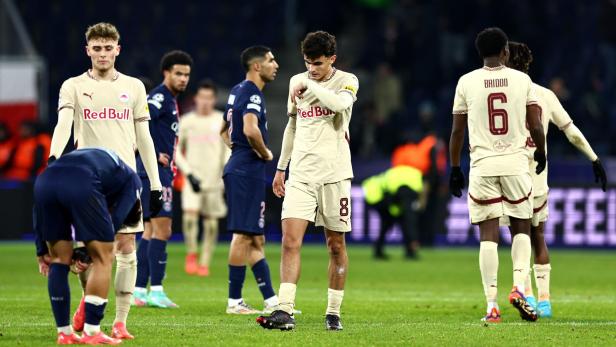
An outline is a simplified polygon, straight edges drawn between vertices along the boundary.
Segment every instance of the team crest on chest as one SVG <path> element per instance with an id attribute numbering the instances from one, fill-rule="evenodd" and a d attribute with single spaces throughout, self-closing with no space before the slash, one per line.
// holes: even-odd
<path id="1" fill-rule="evenodd" d="M 119 96 L 120 101 L 125 103 L 129 101 L 129 97 L 128 93 L 122 92 Z"/>

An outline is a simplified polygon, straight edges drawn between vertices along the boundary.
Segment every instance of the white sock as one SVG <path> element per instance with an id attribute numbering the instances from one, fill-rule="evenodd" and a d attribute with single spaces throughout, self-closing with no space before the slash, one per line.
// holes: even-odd
<path id="1" fill-rule="evenodd" d="M 264 300 L 265 305 L 269 307 L 278 306 L 279 304 L 279 300 L 278 296 L 275 295 L 269 298 Z"/>
<path id="2" fill-rule="evenodd" d="M 98 334 L 100 331 L 100 325 L 91 325 L 87 323 L 85 323 L 84 326 L 84 331 L 88 336 L 92 336 Z"/>
<path id="3" fill-rule="evenodd" d="M 513 237 L 511 249 L 511 254 L 513 265 L 513 284 L 519 292 L 524 293 L 525 287 L 525 283 L 530 267 L 530 261 L 532 249 L 531 248 L 531 243 L 529 235 L 523 234 L 517 234 Z"/>
<path id="4" fill-rule="evenodd" d="M 498 244 L 491 241 L 480 241 L 479 263 L 485 297 L 488 304 L 488 313 L 495 304 L 496 306 L 497 298 L 497 283 L 499 262 L 498 251 Z"/>
<path id="5" fill-rule="evenodd" d="M 130 308 L 130 302 L 135 285 L 137 274 L 137 261 L 136 252 L 134 251 L 128 254 L 116 253 L 116 273 L 114 282 L 116 299 L 116 314 L 114 324 L 119 322 L 126 323 L 127 318 Z"/>
<path id="6" fill-rule="evenodd" d="M 495 309 L 499 310 L 499 307 L 496 301 L 491 301 L 487 302 L 487 311 L 488 315 L 490 312 L 491 314 L 492 308 L 497 308 Z"/>
<path id="7" fill-rule="evenodd" d="M 58 333 L 62 333 L 66 335 L 71 335 L 73 332 L 71 325 L 67 325 L 69 326 L 57 327 L 57 331 Z"/>
<path id="8" fill-rule="evenodd" d="M 280 288 L 278 293 L 279 297 L 279 308 L 284 311 L 290 314 L 293 314 L 295 299 L 297 285 L 292 283 L 281 283 Z"/>
<path id="9" fill-rule="evenodd" d="M 525 291 L 524 293 L 525 297 L 534 297 L 534 295 L 531 277 L 531 273 L 530 268 L 527 277 L 526 275 L 525 286 Z"/>
<path id="10" fill-rule="evenodd" d="M 163 286 L 161 285 L 157 285 L 155 286 L 150 286 L 150 290 L 153 291 L 158 291 L 162 292 L 163 290 Z"/>
<path id="11" fill-rule="evenodd" d="M 332 315 L 340 316 L 340 309 L 343 299 L 344 294 L 344 290 L 337 290 L 328 288 L 328 303 L 326 313 Z"/>
<path id="12" fill-rule="evenodd" d="M 92 295 L 86 295 L 84 299 L 85 303 L 93 304 L 94 305 L 99 306 L 107 303 L 109 299 L 105 299 L 98 296 Z"/>
<path id="13" fill-rule="evenodd" d="M 134 293 L 147 294 L 147 288 L 135 287 L 134 292 Z"/>
<path id="14" fill-rule="evenodd" d="M 228 298 L 228 306 L 231 307 L 236 306 L 242 302 L 243 302 L 243 298 L 236 299 Z"/>
<path id="15" fill-rule="evenodd" d="M 545 301 L 550 299 L 550 278 L 551 264 L 535 264 L 534 267 L 535 282 L 537 286 L 538 296 L 538 301 Z"/>

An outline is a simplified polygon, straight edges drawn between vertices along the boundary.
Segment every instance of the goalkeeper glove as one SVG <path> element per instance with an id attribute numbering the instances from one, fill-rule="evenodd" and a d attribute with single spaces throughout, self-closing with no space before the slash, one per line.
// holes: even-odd
<path id="1" fill-rule="evenodd" d="M 535 150 L 534 155 L 533 154 L 534 159 L 537 163 L 536 172 L 537 175 L 544 171 L 546 166 L 546 160 L 547 162 L 546 156 L 544 151 Z"/>
<path id="2" fill-rule="evenodd" d="M 201 185 L 200 187 L 201 182 L 198 178 L 191 174 L 187 175 L 187 179 L 188 179 L 194 192 L 197 193 L 201 191 Z"/>
<path id="3" fill-rule="evenodd" d="M 462 190 L 464 187 L 464 183 L 465 179 L 460 167 L 456 166 L 451 168 L 450 178 L 449 183 L 450 190 L 452 195 L 456 197 L 462 197 Z"/>
<path id="4" fill-rule="evenodd" d="M 604 192 L 606 191 L 607 182 L 606 173 L 604 168 L 600 160 L 597 158 L 592 164 L 596 183 L 600 183 L 601 187 Z"/>
<path id="5" fill-rule="evenodd" d="M 151 217 L 155 217 L 160 211 L 162 208 L 163 201 L 162 198 L 162 191 L 160 190 L 152 190 L 150 193 L 150 211 Z"/>

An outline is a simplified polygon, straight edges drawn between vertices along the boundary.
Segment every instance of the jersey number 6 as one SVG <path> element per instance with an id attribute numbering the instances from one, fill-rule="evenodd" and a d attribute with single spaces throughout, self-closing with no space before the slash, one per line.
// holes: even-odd
<path id="1" fill-rule="evenodd" d="M 508 112 L 504 109 L 495 108 L 494 104 L 497 100 L 503 103 L 507 103 L 507 96 L 503 93 L 492 93 L 488 95 L 487 101 L 488 105 L 489 127 L 491 134 L 496 135 L 502 135 L 508 133 Z"/>

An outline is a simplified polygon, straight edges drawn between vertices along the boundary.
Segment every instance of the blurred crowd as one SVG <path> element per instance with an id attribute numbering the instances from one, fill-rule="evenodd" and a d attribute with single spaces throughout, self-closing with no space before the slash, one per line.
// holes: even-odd
<path id="1" fill-rule="evenodd" d="M 12 180 L 26 182 L 31 181 L 45 168 L 51 143 L 51 136 L 41 124 L 29 121 L 26 121 L 21 123 L 17 132 L 13 133 L 5 123 L 0 122 L 0 179 Z"/>

